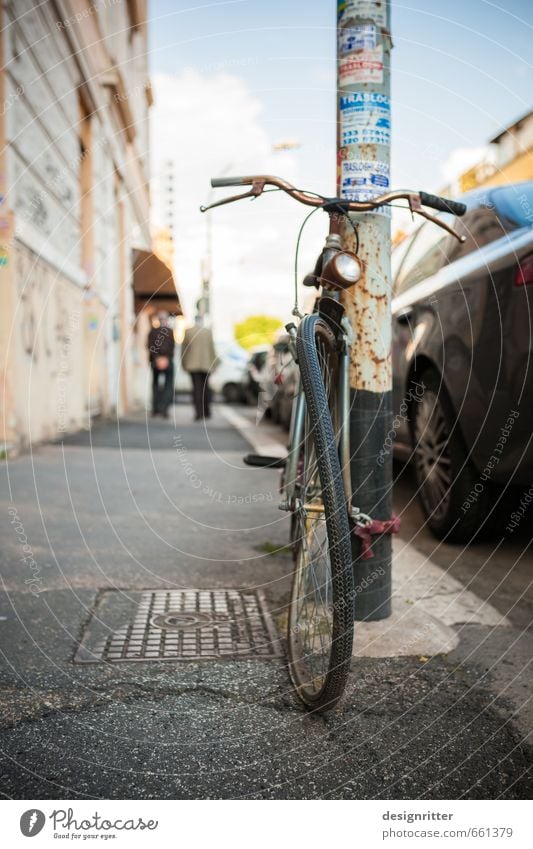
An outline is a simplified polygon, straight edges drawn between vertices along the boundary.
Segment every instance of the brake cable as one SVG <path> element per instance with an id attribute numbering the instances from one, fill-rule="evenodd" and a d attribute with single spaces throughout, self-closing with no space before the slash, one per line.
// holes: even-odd
<path id="1" fill-rule="evenodd" d="M 295 251 L 294 268 L 294 306 L 291 314 L 301 319 L 304 316 L 299 312 L 298 299 L 298 262 L 300 242 L 304 227 L 312 215 L 322 208 L 320 207 L 315 207 L 307 214 L 300 227 L 298 234 Z"/>
<path id="2" fill-rule="evenodd" d="M 316 212 L 325 207 L 315 207 L 304 219 L 300 227 L 298 234 L 295 251 L 294 270 L 294 306 L 292 312 L 293 315 L 301 319 L 304 316 L 299 312 L 298 301 L 298 264 L 299 250 L 301 238 L 304 228 L 311 216 Z M 359 249 L 359 240 L 358 227 L 353 221 L 347 212 L 342 211 L 343 216 L 348 220 L 353 230 L 355 238 L 355 253 L 357 256 Z"/>
<path id="3" fill-rule="evenodd" d="M 355 250 L 354 252 L 357 257 L 359 251 L 360 241 L 359 243 L 358 225 L 355 224 L 350 216 L 348 212 L 344 212 L 344 216 L 346 217 L 353 229 L 355 238 Z"/>

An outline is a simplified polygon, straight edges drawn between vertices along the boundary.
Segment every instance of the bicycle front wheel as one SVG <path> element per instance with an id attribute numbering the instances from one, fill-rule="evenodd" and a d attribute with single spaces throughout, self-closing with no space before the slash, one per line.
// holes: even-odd
<path id="1" fill-rule="evenodd" d="M 306 705 L 317 710 L 327 710 L 334 706 L 343 693 L 349 672 L 353 641 L 354 589 L 348 513 L 338 452 L 337 396 L 339 381 L 339 357 L 337 341 L 327 324 L 317 314 L 303 318 L 298 330 L 297 352 L 306 404 L 305 420 L 295 514 L 294 571 L 290 605 L 288 641 L 290 675 L 300 697 Z"/>

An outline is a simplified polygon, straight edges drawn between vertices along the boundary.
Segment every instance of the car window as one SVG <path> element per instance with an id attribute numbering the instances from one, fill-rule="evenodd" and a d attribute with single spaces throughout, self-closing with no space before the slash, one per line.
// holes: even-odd
<path id="1" fill-rule="evenodd" d="M 506 229 L 493 208 L 485 207 L 480 207 L 470 211 L 462 218 L 457 220 L 455 227 L 456 231 L 465 237 L 465 241 L 461 245 L 457 240 L 450 250 L 450 261 L 454 261 L 465 256 L 505 235 Z"/>
<path id="2" fill-rule="evenodd" d="M 501 217 L 508 223 L 516 227 L 531 226 L 533 223 L 533 181 L 506 186 L 496 187 L 491 193 L 491 199 Z"/>
<path id="3" fill-rule="evenodd" d="M 404 261 L 401 265 L 394 286 L 394 294 L 398 295 L 435 273 L 445 264 L 449 261 L 448 255 L 451 236 L 434 224 L 429 222 L 420 228 L 413 241 L 412 246 L 407 253 Z M 450 224 L 453 220 L 453 216 L 447 214 L 438 216 Z"/>
<path id="4" fill-rule="evenodd" d="M 251 356 L 251 362 L 256 369 L 261 370 L 264 365 L 266 361 L 267 355 L 267 351 L 263 352 L 257 352 Z"/>

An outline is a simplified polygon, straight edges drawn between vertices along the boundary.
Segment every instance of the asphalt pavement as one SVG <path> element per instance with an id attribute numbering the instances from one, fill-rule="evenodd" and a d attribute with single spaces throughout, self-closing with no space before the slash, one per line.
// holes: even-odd
<path id="1" fill-rule="evenodd" d="M 398 482 L 397 499 L 405 508 L 404 539 L 433 564 L 505 616 L 505 624 L 451 623 L 459 637 L 453 651 L 436 654 L 354 658 L 346 699 L 336 712 L 323 716 L 310 715 L 293 696 L 283 656 L 191 661 L 157 660 L 78 663 L 75 656 L 90 626 L 109 627 L 106 610 L 120 619 L 120 605 L 135 605 L 142 589 L 179 594 L 193 589 L 262 591 L 275 630 L 282 628 L 289 585 L 288 516 L 277 509 L 279 471 L 244 467 L 241 456 L 250 449 L 243 437 L 217 406 L 207 426 L 193 422 L 189 405 L 179 404 L 168 421 L 139 414 L 119 422 L 104 423 L 4 463 L 1 480 L 3 543 L 0 563 L 3 585 L 0 606 L 1 685 L 0 790 L 5 798 L 334 798 L 527 798 L 531 795 L 526 669 L 531 657 L 530 547 L 523 533 L 490 557 L 491 549 L 451 553 L 426 537 L 417 522 L 407 473 Z"/>

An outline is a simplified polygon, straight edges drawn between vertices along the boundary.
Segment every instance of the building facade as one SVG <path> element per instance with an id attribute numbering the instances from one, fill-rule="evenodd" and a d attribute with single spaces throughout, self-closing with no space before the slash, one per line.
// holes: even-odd
<path id="1" fill-rule="evenodd" d="M 533 180 L 533 112 L 529 112 L 506 127 L 490 140 L 482 157 L 471 167 L 457 176 L 453 183 L 443 189 L 443 193 L 458 195 L 477 188 L 495 186 L 524 181 Z"/>
<path id="2" fill-rule="evenodd" d="M 0 363 L 2 392 L 1 441 L 6 451 L 89 425 L 93 416 L 120 413 L 144 403 L 148 384 L 145 343 L 149 322 L 147 307 L 157 307 L 157 291 L 148 300 L 134 291 L 144 288 L 141 268 L 134 277 L 134 256 L 151 250 L 149 225 L 148 118 L 151 96 L 147 65 L 146 1 L 142 0 L 17 0 L 3 4 L 1 25 L 0 136 Z"/>
<path id="3" fill-rule="evenodd" d="M 162 227 L 169 232 L 172 240 L 175 244 L 176 238 L 177 193 L 176 172 L 175 163 L 171 160 L 166 160 L 162 165 L 156 182 L 156 186 L 158 214 L 161 220 Z"/>

